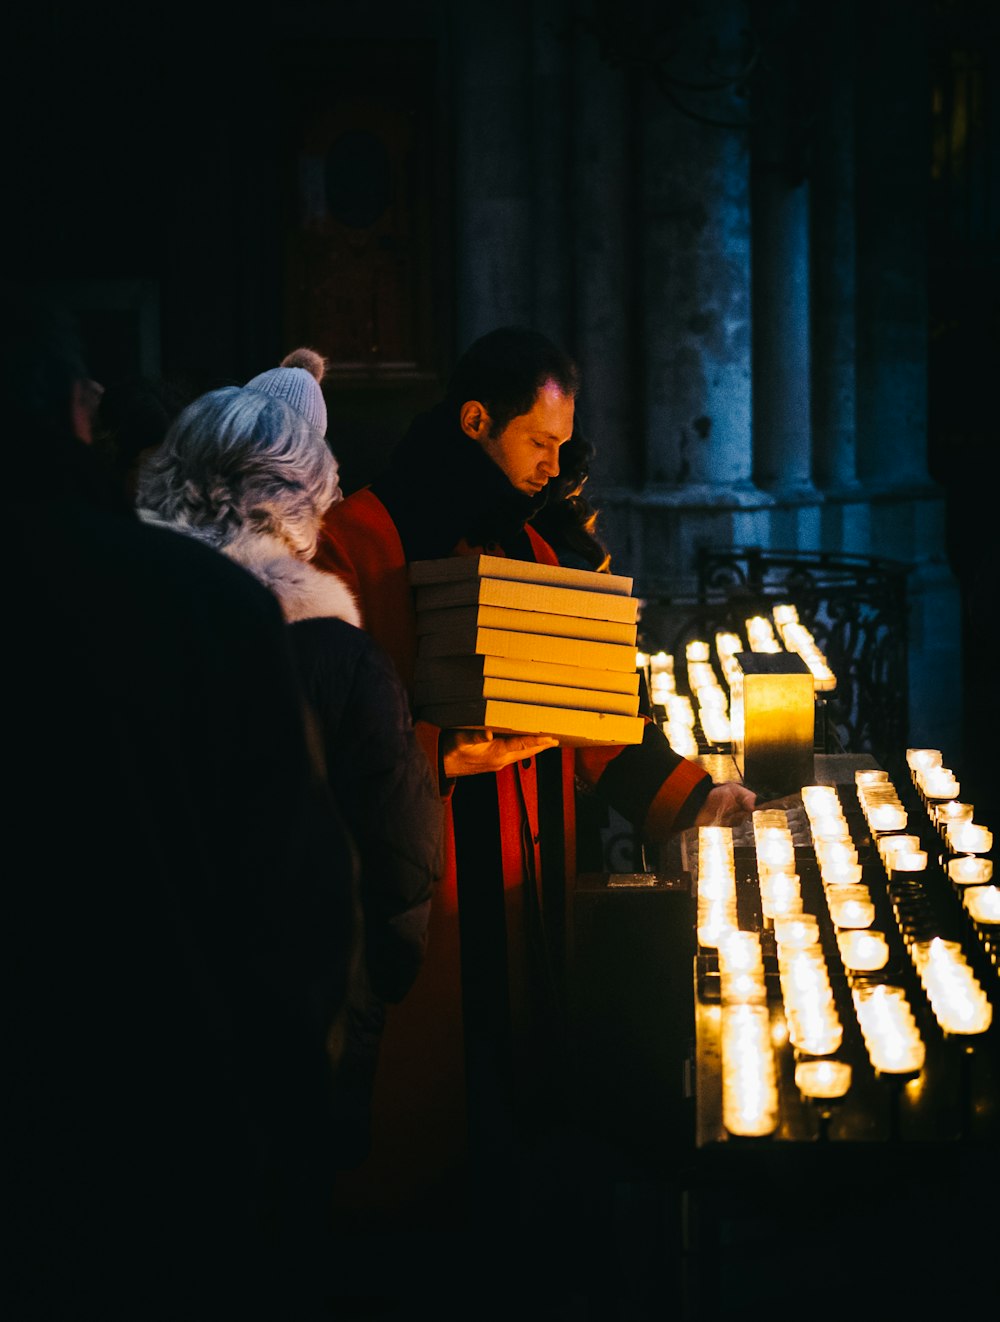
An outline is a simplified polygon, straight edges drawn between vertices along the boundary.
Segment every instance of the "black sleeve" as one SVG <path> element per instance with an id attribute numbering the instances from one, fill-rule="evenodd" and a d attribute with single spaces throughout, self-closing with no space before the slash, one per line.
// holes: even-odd
<path id="1" fill-rule="evenodd" d="M 373 991 L 388 1001 L 399 1001 L 412 984 L 424 957 L 431 898 L 442 867 L 443 810 L 429 765 L 414 732 L 407 696 L 390 657 L 368 634 L 337 620 L 310 620 L 291 626 L 305 688 L 321 725 L 329 781 L 358 847 L 361 871 L 361 895 L 366 927 L 366 962 Z"/>

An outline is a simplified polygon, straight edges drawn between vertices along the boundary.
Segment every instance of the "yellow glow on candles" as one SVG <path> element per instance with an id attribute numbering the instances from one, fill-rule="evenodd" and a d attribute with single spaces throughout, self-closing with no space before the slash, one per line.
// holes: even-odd
<path id="1" fill-rule="evenodd" d="M 674 666 L 674 659 L 672 655 L 662 650 L 652 654 L 648 658 L 648 663 L 651 675 L 655 675 L 665 673 L 673 674 Z"/>
<path id="2" fill-rule="evenodd" d="M 799 618 L 796 606 L 789 603 L 781 603 L 774 606 L 772 610 L 772 614 L 775 624 L 782 624 L 798 622 Z"/>
<path id="3" fill-rule="evenodd" d="M 685 657 L 688 662 L 708 662 L 710 658 L 710 651 L 708 642 L 703 640 L 692 640 L 687 643 L 685 650 Z"/>
<path id="4" fill-rule="evenodd" d="M 963 893 L 963 902 L 968 912 L 975 922 L 988 925 L 1000 924 L 1000 889 L 995 885 L 981 885 L 968 888 Z"/>
<path id="5" fill-rule="evenodd" d="M 784 872 L 765 872 L 759 878 L 763 915 L 768 918 L 787 916 L 801 911 L 802 902 L 800 877 L 796 874 Z"/>
<path id="6" fill-rule="evenodd" d="M 727 934 L 719 945 L 720 967 L 736 972 L 758 969 L 764 967 L 759 933 L 737 930 Z"/>
<path id="7" fill-rule="evenodd" d="M 698 754 L 698 743 L 690 728 L 686 725 L 679 725 L 668 720 L 661 724 L 661 728 L 672 750 L 683 757 L 695 758 Z"/>
<path id="8" fill-rule="evenodd" d="M 816 853 L 822 869 L 826 868 L 828 864 L 835 866 L 850 866 L 858 863 L 857 849 L 853 844 L 846 841 L 820 841 L 815 842 Z"/>
<path id="9" fill-rule="evenodd" d="M 821 878 L 824 886 L 837 887 L 860 884 L 863 874 L 863 868 L 860 863 L 824 862 L 821 867 Z"/>
<path id="10" fill-rule="evenodd" d="M 858 1020 L 870 1059 L 875 1069 L 882 1073 L 913 1073 L 922 1068 L 925 1060 L 925 1048 L 903 988 L 891 985 L 879 984 L 873 987 L 854 986 L 852 995 Z"/>
<path id="11" fill-rule="evenodd" d="M 696 718 L 692 702 L 688 697 L 674 693 L 667 696 L 666 705 L 669 722 L 693 728 Z"/>
<path id="12" fill-rule="evenodd" d="M 992 832 L 986 827 L 969 821 L 950 824 L 947 831 L 948 846 L 957 853 L 970 854 L 981 854 L 990 852 L 993 842 Z"/>
<path id="13" fill-rule="evenodd" d="M 834 1060 L 812 1060 L 798 1062 L 795 1067 L 795 1085 L 803 1095 L 817 1099 L 831 1100 L 842 1097 L 847 1093 L 851 1083 L 852 1069 L 850 1063 Z"/>
<path id="14" fill-rule="evenodd" d="M 830 909 L 832 921 L 839 928 L 869 928 L 875 918 L 875 910 L 872 902 L 858 899 L 847 899 L 838 901 L 830 900 Z"/>
<path id="15" fill-rule="evenodd" d="M 843 963 L 847 972 L 874 972 L 884 967 L 888 961 L 889 949 L 884 933 L 875 929 L 840 930 L 837 934 L 837 941 Z"/>
<path id="16" fill-rule="evenodd" d="M 877 843 L 879 852 L 887 869 L 897 866 L 895 860 L 904 854 L 920 852 L 920 837 L 914 834 L 899 834 L 883 837 Z"/>
<path id="17" fill-rule="evenodd" d="M 875 805 L 867 812 L 867 819 L 873 831 L 886 832 L 897 831 L 905 829 L 907 822 L 907 812 L 900 806 L 888 803 Z"/>
<path id="18" fill-rule="evenodd" d="M 763 1136 L 774 1131 L 778 1122 L 778 1093 L 774 1052 L 769 1035 L 769 1015 L 766 1005 L 723 1006 L 721 1019 L 722 1107 L 723 1125 L 733 1135 L 750 1137 Z"/>
<path id="19" fill-rule="evenodd" d="M 933 806 L 933 818 L 936 824 L 945 827 L 953 822 L 971 821 L 974 814 L 974 805 L 960 802 L 956 800 L 945 800 Z"/>
<path id="20" fill-rule="evenodd" d="M 951 770 L 940 766 L 936 766 L 922 769 L 917 773 L 918 785 L 929 799 L 948 799 L 957 798 L 960 791 L 960 783 Z"/>
<path id="21" fill-rule="evenodd" d="M 668 673 L 654 673 L 651 678 L 650 685 L 650 698 L 657 705 L 666 706 L 668 697 L 675 692 L 675 684 L 673 675 Z"/>
<path id="22" fill-rule="evenodd" d="M 794 866 L 794 845 L 790 836 L 769 828 L 764 831 L 763 837 L 757 840 L 756 849 L 758 860 L 767 867 L 777 870 Z"/>
<path id="23" fill-rule="evenodd" d="M 807 808 L 813 805 L 824 806 L 828 805 L 833 808 L 839 808 L 840 804 L 839 796 L 835 787 L 821 784 L 803 786 L 800 792 L 804 804 Z"/>
<path id="24" fill-rule="evenodd" d="M 766 1004 L 767 995 L 764 977 L 750 972 L 734 972 L 727 970 L 720 970 L 720 998 L 723 1004 Z"/>
<path id="25" fill-rule="evenodd" d="M 943 758 L 940 750 L 925 748 L 908 748 L 906 752 L 907 763 L 912 771 L 942 766 Z"/>
<path id="26" fill-rule="evenodd" d="M 636 669 L 645 669 L 648 667 L 650 659 L 649 654 L 641 650 L 637 650 L 635 655 L 636 659 Z"/>
<path id="27" fill-rule="evenodd" d="M 717 948 L 719 942 L 735 925 L 735 905 L 730 906 L 717 902 L 706 905 L 703 909 L 700 903 L 697 930 L 698 944 L 707 949 Z"/>
<path id="28" fill-rule="evenodd" d="M 774 919 L 774 939 L 781 945 L 797 949 L 815 944 L 818 939 L 818 922 L 813 915 L 804 914 L 786 918 Z"/>
<path id="29" fill-rule="evenodd" d="M 863 769 L 855 771 L 855 782 L 856 786 L 864 786 L 881 783 L 885 783 L 889 781 L 888 773 L 882 769 Z"/>
<path id="30" fill-rule="evenodd" d="M 975 857 L 964 856 L 951 859 L 948 863 L 948 871 L 950 879 L 955 883 L 961 885 L 975 885 L 989 882 L 993 874 L 993 867 L 992 860 Z"/>
<path id="31" fill-rule="evenodd" d="M 936 1018 L 945 1032 L 962 1035 L 973 1035 L 987 1031 L 992 1021 L 992 1007 L 983 989 L 968 963 L 959 943 L 935 937 L 930 942 L 916 942 L 911 949 L 912 957 Z"/>
<path id="32" fill-rule="evenodd" d="M 919 872 L 926 870 L 928 858 L 926 851 L 911 849 L 898 851 L 888 856 L 887 868 L 892 872 Z"/>
<path id="33" fill-rule="evenodd" d="M 830 813 L 814 814 L 810 819 L 810 828 L 815 840 L 831 841 L 836 840 L 848 841 L 851 839 L 849 826 L 845 818 Z"/>

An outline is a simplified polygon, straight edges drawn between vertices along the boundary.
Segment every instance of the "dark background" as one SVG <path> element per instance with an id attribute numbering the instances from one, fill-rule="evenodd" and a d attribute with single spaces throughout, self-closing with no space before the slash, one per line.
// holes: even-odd
<path id="1" fill-rule="evenodd" d="M 347 491 L 371 478 L 414 411 L 434 399 L 457 352 L 453 149 L 462 99 L 450 52 L 448 3 L 317 4 L 71 3 L 53 0 L 12 16 L 6 36 L 6 256 L 13 271 L 33 270 L 61 286 L 80 313 L 95 377 L 109 387 L 135 374 L 163 375 L 186 397 L 264 371 L 297 343 L 311 343 L 330 358 L 331 437 Z M 933 0 L 928 11 L 927 102 L 928 469 L 948 494 L 947 554 L 963 591 L 964 673 L 954 677 L 966 697 L 967 769 L 980 800 L 996 804 L 995 584 L 995 392 L 1000 366 L 998 294 L 998 9 L 990 0 Z M 330 219 L 318 229 L 303 212 L 303 168 L 326 195 Z M 822 42 L 829 2 L 805 5 L 802 44 Z M 568 6 L 627 21 L 630 5 Z M 874 9 L 904 22 L 908 5 L 874 0 Z M 789 8 L 777 0 L 757 7 L 770 17 Z M 962 136 L 978 145 L 971 167 Z"/>

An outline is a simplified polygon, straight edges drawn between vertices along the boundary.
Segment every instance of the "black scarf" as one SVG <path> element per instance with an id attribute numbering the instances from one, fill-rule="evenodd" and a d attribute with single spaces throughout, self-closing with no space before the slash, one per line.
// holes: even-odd
<path id="1" fill-rule="evenodd" d="M 524 524 L 546 502 L 546 492 L 531 497 L 518 491 L 483 449 L 460 429 L 453 404 L 442 403 L 416 417 L 393 454 L 388 471 L 372 483 L 372 490 L 386 507 L 400 535 L 407 561 L 440 558 L 450 555 L 461 540 L 488 550 L 500 548 L 514 558 L 533 559 Z"/>

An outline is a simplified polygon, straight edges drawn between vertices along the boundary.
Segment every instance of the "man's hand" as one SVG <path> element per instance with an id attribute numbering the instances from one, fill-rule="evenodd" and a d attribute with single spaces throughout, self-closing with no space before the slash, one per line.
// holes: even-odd
<path id="1" fill-rule="evenodd" d="M 695 819 L 695 826 L 731 825 L 743 819 L 753 811 L 756 804 L 756 796 L 754 792 L 736 782 L 726 782 L 716 786 L 711 790 Z"/>
<path id="2" fill-rule="evenodd" d="M 558 740 L 547 736 L 525 735 L 495 735 L 491 730 L 442 730 L 440 741 L 443 769 L 449 778 L 488 772 L 495 772 L 516 761 L 534 756 L 544 750 L 558 745 Z"/>

